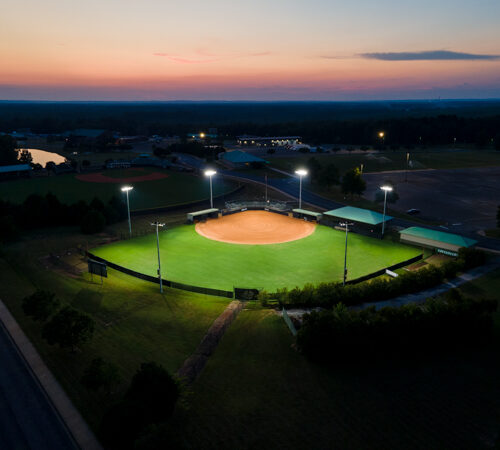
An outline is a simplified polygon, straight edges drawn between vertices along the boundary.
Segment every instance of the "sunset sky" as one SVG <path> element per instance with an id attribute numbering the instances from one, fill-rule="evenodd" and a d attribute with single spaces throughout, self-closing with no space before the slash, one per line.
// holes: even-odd
<path id="1" fill-rule="evenodd" d="M 250 1 L 230 0 L 45 0 L 2 0 L 0 20 L 0 99 L 49 100 L 343 100 L 457 98 L 500 98 L 500 0 L 254 0 Z"/>

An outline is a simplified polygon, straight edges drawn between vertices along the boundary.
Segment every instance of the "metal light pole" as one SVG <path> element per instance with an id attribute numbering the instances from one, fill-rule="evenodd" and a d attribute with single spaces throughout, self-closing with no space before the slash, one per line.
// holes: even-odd
<path id="1" fill-rule="evenodd" d="M 308 172 L 304 169 L 299 169 L 294 172 L 298 175 L 299 175 L 299 209 L 301 209 L 302 205 L 302 177 L 307 175 Z"/>
<path id="2" fill-rule="evenodd" d="M 345 232 L 346 230 L 345 239 L 345 252 L 344 265 L 343 282 L 343 286 L 345 286 L 347 277 L 347 253 L 348 233 L 348 226 L 353 225 L 353 223 L 349 223 L 345 222 L 347 223 L 340 223 L 340 226 L 345 226 Z"/>
<path id="3" fill-rule="evenodd" d="M 390 186 L 381 186 L 381 189 L 384 190 L 384 205 L 383 214 L 382 233 L 382 238 L 383 238 L 385 230 L 385 223 L 386 209 L 387 197 L 387 193 L 393 190 L 394 189 Z"/>
<path id="4" fill-rule="evenodd" d="M 159 227 L 163 227 L 165 224 L 157 221 L 153 223 L 151 223 L 151 225 L 156 227 L 157 246 L 158 262 L 158 273 L 160 288 L 160 293 L 163 293 L 162 279 L 161 270 L 160 251 L 159 242 Z"/>
<path id="5" fill-rule="evenodd" d="M 210 205 L 213 210 L 213 201 L 212 182 L 212 178 L 216 173 L 216 171 L 214 170 L 206 170 L 205 172 L 205 176 L 208 176 L 210 180 Z"/>
<path id="6" fill-rule="evenodd" d="M 126 193 L 127 201 L 128 219 L 129 229 L 129 234 L 130 238 L 132 237 L 131 226 L 130 206 L 129 203 L 129 191 L 130 191 L 134 188 L 131 186 L 125 186 L 121 188 L 122 192 L 124 192 Z"/>

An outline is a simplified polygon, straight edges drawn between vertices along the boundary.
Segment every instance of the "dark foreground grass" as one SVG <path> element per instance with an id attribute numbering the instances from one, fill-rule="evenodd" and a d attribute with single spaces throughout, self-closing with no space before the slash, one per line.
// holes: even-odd
<path id="1" fill-rule="evenodd" d="M 189 410 L 178 409 L 175 419 L 176 429 L 181 429 L 183 446 L 193 449 L 302 449 L 306 448 L 325 449 L 477 449 L 494 447 L 500 431 L 500 362 L 497 357 L 500 340 L 498 333 L 492 348 L 432 358 L 422 361 L 395 362 L 379 367 L 361 365 L 349 369 L 335 366 L 323 367 L 310 363 L 292 348 L 293 340 L 281 317 L 271 311 L 247 310 L 242 312 L 226 334 L 195 385 Z M 500 290 L 499 272 L 496 279 L 486 280 Z"/>
<path id="2" fill-rule="evenodd" d="M 221 289 L 232 290 L 234 286 L 243 287 L 263 288 L 269 291 L 284 287 L 292 288 L 306 284 L 341 280 L 343 270 L 345 233 L 325 226 L 318 226 L 313 234 L 305 238 L 288 243 L 265 245 L 238 245 L 219 242 L 205 238 L 197 234 L 194 226 L 185 225 L 161 232 L 160 237 L 162 272 L 164 278 L 192 285 Z M 392 242 L 388 239 L 382 240 L 351 233 L 349 237 L 348 252 L 348 261 L 349 279 L 357 278 L 418 255 L 421 249 Z M 92 249 L 93 253 L 107 260 L 148 275 L 156 275 L 157 266 L 156 245 L 156 236 L 151 234 L 145 236 Z"/>
<path id="3" fill-rule="evenodd" d="M 89 275 L 72 277 L 47 267 L 38 257 L 75 245 L 75 239 L 61 231 L 55 235 L 28 241 L 7 247 L 0 261 L 0 273 L 1 297 L 62 385 L 93 428 L 98 425 L 104 411 L 124 390 L 142 362 L 155 361 L 164 366 L 169 372 L 174 373 L 195 349 L 210 326 L 229 303 L 226 299 L 167 289 L 161 296 L 157 285 L 139 280 L 112 270 L 102 285 L 96 276 L 91 283 Z M 48 345 L 41 337 L 41 326 L 22 314 L 21 299 L 34 291 L 36 287 L 54 292 L 61 301 L 89 314 L 97 322 L 93 340 L 75 353 Z M 98 394 L 84 388 L 79 381 L 90 360 L 100 356 L 118 367 L 122 381 L 114 395 Z"/>
<path id="4" fill-rule="evenodd" d="M 130 202 L 131 210 L 137 210 L 176 205 L 209 199 L 210 194 L 208 180 L 189 174 L 153 168 L 145 168 L 140 172 L 135 172 L 120 170 L 110 170 L 102 172 L 111 178 L 140 176 L 153 172 L 162 172 L 168 177 L 158 180 L 125 183 L 134 185 L 134 189 L 130 194 Z M 106 202 L 113 196 L 126 199 L 120 189 L 124 183 L 95 183 L 82 181 L 75 178 L 75 174 L 62 175 L 9 181 L 0 183 L 0 199 L 18 203 L 22 202 L 31 194 L 46 195 L 49 191 L 56 195 L 61 202 L 70 204 L 80 200 L 91 201 L 95 196 Z M 218 178 L 213 186 L 215 196 L 228 193 L 235 189 L 236 185 Z"/>

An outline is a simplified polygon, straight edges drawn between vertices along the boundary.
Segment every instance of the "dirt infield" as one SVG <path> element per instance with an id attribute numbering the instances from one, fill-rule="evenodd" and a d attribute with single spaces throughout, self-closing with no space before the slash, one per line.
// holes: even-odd
<path id="1" fill-rule="evenodd" d="M 316 225 L 310 222 L 266 211 L 245 211 L 217 219 L 210 219 L 206 222 L 196 224 L 196 232 L 202 236 L 212 240 L 235 244 L 247 244 L 254 245 L 283 243 L 298 240 L 311 235 L 315 230 Z"/>
<path id="2" fill-rule="evenodd" d="M 133 182 L 152 181 L 167 178 L 169 175 L 158 172 L 153 172 L 148 174 L 140 175 L 129 177 L 116 178 L 107 176 L 102 173 L 97 173 L 79 174 L 75 176 L 78 180 L 86 182 L 99 183 L 120 183 Z"/>

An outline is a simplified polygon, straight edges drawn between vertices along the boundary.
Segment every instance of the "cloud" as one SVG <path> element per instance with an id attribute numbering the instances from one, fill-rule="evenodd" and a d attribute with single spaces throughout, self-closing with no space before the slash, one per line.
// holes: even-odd
<path id="1" fill-rule="evenodd" d="M 409 52 L 396 52 L 374 53 L 363 53 L 358 56 L 365 58 L 386 61 L 413 61 L 436 60 L 459 60 L 463 61 L 468 60 L 496 60 L 500 59 L 500 55 L 477 54 L 442 50 L 435 50 L 431 51 Z"/>
<path id="2" fill-rule="evenodd" d="M 218 56 L 210 53 L 205 50 L 197 50 L 196 54 L 203 56 L 210 56 L 211 58 L 198 59 L 173 55 L 166 53 L 161 52 L 153 53 L 153 56 L 165 57 L 174 62 L 185 64 L 197 64 L 210 63 L 219 61 L 224 60 L 231 60 L 240 58 L 251 57 L 257 57 L 266 56 L 272 53 L 268 51 L 251 53 L 246 53 L 234 55 L 226 56 Z"/>

